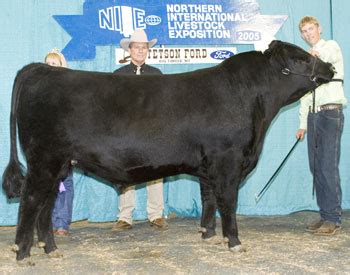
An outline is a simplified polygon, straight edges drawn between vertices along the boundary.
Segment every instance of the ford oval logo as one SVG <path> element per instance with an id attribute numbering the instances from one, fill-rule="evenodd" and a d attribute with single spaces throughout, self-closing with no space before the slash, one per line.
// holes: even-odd
<path id="1" fill-rule="evenodd" d="M 158 16 L 154 15 L 150 15 L 145 18 L 145 23 L 148 25 L 157 25 L 161 23 L 161 18 Z"/>
<path id="2" fill-rule="evenodd" d="M 215 59 L 222 60 L 226 59 L 234 55 L 234 53 L 230 51 L 226 50 L 219 50 L 212 52 L 210 55 L 211 57 Z"/>

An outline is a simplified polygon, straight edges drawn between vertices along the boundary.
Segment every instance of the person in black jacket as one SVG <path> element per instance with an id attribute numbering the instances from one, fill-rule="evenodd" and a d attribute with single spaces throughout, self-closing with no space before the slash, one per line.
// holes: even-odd
<path id="1" fill-rule="evenodd" d="M 157 74 L 163 74 L 160 70 L 154 67 L 145 64 L 149 49 L 156 44 L 157 39 L 148 40 L 147 36 L 144 30 L 140 29 L 136 29 L 130 38 L 125 38 L 120 41 L 120 46 L 130 54 L 131 61 L 129 65 L 124 66 L 114 71 L 115 74 L 122 75 L 130 75 L 134 74 L 138 75 Z M 163 199 L 163 179 L 152 181 L 147 183 L 147 195 L 148 199 L 147 204 L 147 214 L 151 225 L 158 229 L 166 230 L 169 227 L 163 215 L 164 204 Z M 119 211 L 120 209 L 119 219 L 113 227 L 113 231 L 121 231 L 133 228 L 132 227 L 132 217 L 135 206 L 135 187 L 131 186 L 124 191 L 120 196 Z"/>

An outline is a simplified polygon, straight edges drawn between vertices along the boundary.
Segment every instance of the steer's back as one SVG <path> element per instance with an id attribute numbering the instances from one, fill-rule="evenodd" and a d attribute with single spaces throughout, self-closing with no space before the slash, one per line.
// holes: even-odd
<path id="1" fill-rule="evenodd" d="M 59 158 L 76 159 L 101 165 L 111 171 L 117 167 L 124 171 L 138 173 L 148 167 L 148 174 L 155 169 L 160 169 L 172 175 L 179 166 L 185 173 L 199 165 L 208 146 L 221 149 L 225 146 L 232 146 L 232 137 L 245 130 L 240 128 L 244 120 L 242 116 L 241 95 L 235 91 L 225 69 L 221 66 L 182 74 L 141 76 L 122 76 L 105 73 L 78 71 L 62 68 L 51 67 L 46 65 L 32 64 L 20 72 L 23 89 L 19 103 L 18 112 L 19 135 L 24 151 L 39 151 L 43 154 L 49 154 L 51 158 Z"/>

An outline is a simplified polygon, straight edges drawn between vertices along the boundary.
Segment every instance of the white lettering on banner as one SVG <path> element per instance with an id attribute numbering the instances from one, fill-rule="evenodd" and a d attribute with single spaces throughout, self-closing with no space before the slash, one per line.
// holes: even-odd
<path id="1" fill-rule="evenodd" d="M 210 5 L 202 4 L 204 5 L 196 4 L 168 4 L 167 7 L 167 12 L 189 12 L 191 13 L 196 12 L 194 13 L 203 12 L 222 12 L 222 6 L 220 5 Z"/>
<path id="2" fill-rule="evenodd" d="M 217 29 L 221 29 L 225 30 L 224 22 L 169 22 L 168 25 L 168 29 L 186 29 L 191 30 L 204 29 L 208 30 L 211 29 L 215 30 Z"/>
<path id="3" fill-rule="evenodd" d="M 192 39 L 199 38 L 231 38 L 231 35 L 229 30 L 223 30 L 225 31 L 219 30 L 169 30 L 169 38 L 194 38 Z"/>
<path id="4" fill-rule="evenodd" d="M 200 39 L 225 39 L 243 41 L 261 41 L 261 36 L 260 32 L 252 30 L 237 31 L 233 31 L 232 26 L 227 22 L 247 22 L 246 15 L 242 12 L 223 12 L 223 8 L 221 4 L 166 4 L 167 19 L 168 38 L 173 39 L 191 39 L 195 40 Z M 98 10 L 99 18 L 99 28 L 119 32 L 126 37 L 131 35 L 135 28 L 146 29 L 146 23 L 149 25 L 156 25 L 161 22 L 161 18 L 155 15 L 150 15 L 146 16 L 145 10 L 140 9 L 128 6 L 113 6 Z"/>
<path id="5" fill-rule="evenodd" d="M 200 21 L 227 21 L 231 22 L 238 21 L 247 21 L 244 14 L 242 13 L 168 13 L 167 15 L 168 21 L 187 21 L 191 22 L 196 21 L 202 22 Z"/>
<path id="6" fill-rule="evenodd" d="M 243 21 L 244 22 L 248 21 L 243 13 L 228 13 L 222 12 L 223 10 L 222 5 L 178 4 L 167 4 L 168 33 L 168 37 L 174 39 L 189 39 L 187 38 L 196 39 L 223 39 L 231 39 L 231 28 L 225 27 L 225 22 Z"/>
<path id="7" fill-rule="evenodd" d="M 197 64 L 201 63 L 212 64 L 219 63 L 223 60 L 237 53 L 237 47 L 213 47 L 177 48 L 155 47 L 149 49 L 148 59 L 146 61 L 147 64 Z M 116 64 L 120 65 L 124 61 L 125 55 L 125 51 L 120 48 L 115 49 Z"/>

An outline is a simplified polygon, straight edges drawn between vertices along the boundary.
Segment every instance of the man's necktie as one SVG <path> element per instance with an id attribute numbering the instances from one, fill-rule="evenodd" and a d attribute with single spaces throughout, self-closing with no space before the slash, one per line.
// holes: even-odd
<path id="1" fill-rule="evenodd" d="M 137 66 L 136 75 L 140 75 L 141 73 L 141 67 L 139 66 Z"/>

